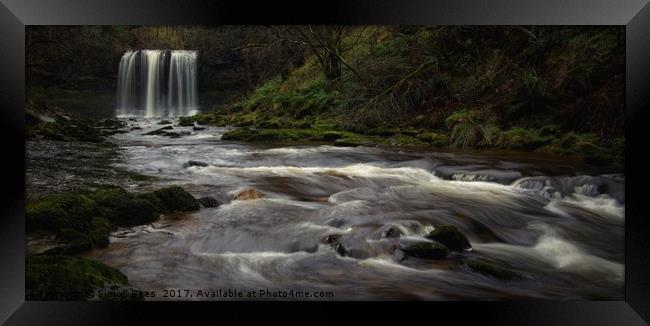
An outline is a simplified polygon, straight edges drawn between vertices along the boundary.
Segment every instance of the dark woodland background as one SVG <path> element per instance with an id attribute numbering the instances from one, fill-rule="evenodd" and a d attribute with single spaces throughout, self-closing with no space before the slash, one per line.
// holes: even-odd
<path id="1" fill-rule="evenodd" d="M 59 107 L 91 115 L 110 115 L 114 106 L 118 62 L 126 50 L 149 49 L 191 49 L 199 51 L 198 83 L 203 114 L 190 118 L 200 123 L 283 130 L 278 133 L 267 133 L 264 137 L 298 139 L 314 130 L 336 130 L 347 134 L 351 140 L 361 140 L 366 136 L 400 136 L 398 144 L 425 144 L 437 146 L 513 149 L 584 155 L 593 163 L 623 161 L 624 134 L 625 36 L 623 27 L 567 26 L 223 26 L 219 27 L 181 26 L 99 26 L 67 27 L 29 26 L 26 35 L 28 102 Z M 233 139 L 256 140 L 242 129 Z"/>

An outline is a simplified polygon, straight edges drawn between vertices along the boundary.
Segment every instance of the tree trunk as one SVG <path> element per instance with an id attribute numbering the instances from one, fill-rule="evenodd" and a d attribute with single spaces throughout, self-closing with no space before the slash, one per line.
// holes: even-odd
<path id="1" fill-rule="evenodd" d="M 341 77 L 341 63 L 339 58 L 335 54 L 331 53 L 326 56 L 326 58 L 324 61 L 324 70 L 327 80 L 333 80 Z"/>

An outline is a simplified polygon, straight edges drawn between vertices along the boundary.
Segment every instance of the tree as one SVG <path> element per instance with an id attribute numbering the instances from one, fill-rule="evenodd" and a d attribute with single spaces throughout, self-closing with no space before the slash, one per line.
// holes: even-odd
<path id="1" fill-rule="evenodd" d="M 294 44 L 300 45 L 306 47 L 317 58 L 320 68 L 328 80 L 333 80 L 341 78 L 342 74 L 342 67 L 344 66 L 360 79 L 358 72 L 349 64 L 343 59 L 344 49 L 342 45 L 343 38 L 351 27 L 347 27 L 342 25 L 334 26 L 315 26 L 308 25 L 304 26 L 269 26 L 276 37 L 275 41 L 269 44 L 253 44 L 251 43 L 234 49 L 238 50 L 250 47 L 267 47 L 279 45 Z"/>

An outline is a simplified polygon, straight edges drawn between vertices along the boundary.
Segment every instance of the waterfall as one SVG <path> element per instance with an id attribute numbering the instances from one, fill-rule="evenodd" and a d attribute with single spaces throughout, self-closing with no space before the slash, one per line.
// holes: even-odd
<path id="1" fill-rule="evenodd" d="M 132 115 L 150 117 L 165 117 L 191 115 L 198 107 L 197 72 L 197 52 L 185 50 L 142 50 L 138 51 L 127 51 L 122 57 L 119 64 L 117 94 L 117 115 Z"/>

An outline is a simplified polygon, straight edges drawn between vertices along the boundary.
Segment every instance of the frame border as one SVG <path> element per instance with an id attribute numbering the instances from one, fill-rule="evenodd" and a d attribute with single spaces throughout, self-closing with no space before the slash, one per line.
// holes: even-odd
<path id="1" fill-rule="evenodd" d="M 170 317 L 162 311 L 172 303 L 140 303 L 26 302 L 24 298 L 24 263 L 25 252 L 24 215 L 25 189 L 24 144 L 25 54 L 24 41 L 25 25 L 140 25 L 161 24 L 180 25 L 344 23 L 349 24 L 504 25 L 626 25 L 626 175 L 635 176 L 626 180 L 626 237 L 625 301 L 553 301 L 439 302 L 415 304 L 417 311 L 453 318 L 458 321 L 478 321 L 482 323 L 505 325 L 513 324 L 628 325 L 647 325 L 650 320 L 650 240 L 650 220 L 643 208 L 643 191 L 650 180 L 650 171 L 646 168 L 649 156 L 644 150 L 645 123 L 650 122 L 648 108 L 650 100 L 650 5 L 647 0 L 545 0 L 496 0 L 480 2 L 471 0 L 444 0 L 380 1 L 364 0 L 348 3 L 342 0 L 330 0 L 323 8 L 287 3 L 268 2 L 257 4 L 240 1 L 235 3 L 213 0 L 176 1 L 172 0 L 114 0 L 110 2 L 98 0 L 0 0 L 0 68 L 4 75 L 0 79 L 0 106 L 3 115 L 0 121 L 0 130 L 3 134 L 5 155 L 12 159 L 4 161 L 13 170 L 5 175 L 5 196 L 1 196 L 0 241 L 0 321 L 9 324 L 46 324 L 62 322 L 76 324 L 145 321 L 149 316 L 160 315 Z M 385 319 L 391 310 L 413 310 L 402 303 L 380 302 L 369 307 L 375 318 Z M 195 316 L 216 311 L 215 307 L 227 309 L 238 304 L 221 302 L 217 305 L 202 303 L 182 306 Z M 340 305 L 324 302 L 316 304 L 296 303 L 304 313 L 340 312 Z M 352 302 L 346 304 L 348 312 L 357 312 L 361 304 Z M 280 308 L 280 304 L 269 302 L 263 307 L 270 310 Z M 218 321 L 224 322 L 237 316 L 219 314 Z M 391 314 L 402 322 L 411 314 Z M 264 318 L 263 314 L 248 313 L 246 317 Z M 239 306 L 248 311 L 255 303 Z M 387 313 L 376 314 L 383 306 Z"/>

